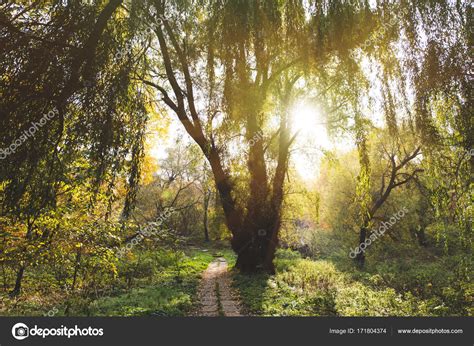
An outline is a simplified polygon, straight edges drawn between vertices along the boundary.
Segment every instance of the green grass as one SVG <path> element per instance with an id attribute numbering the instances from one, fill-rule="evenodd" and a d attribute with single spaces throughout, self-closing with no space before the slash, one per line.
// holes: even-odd
<path id="1" fill-rule="evenodd" d="M 147 315 L 170 316 L 183 316 L 189 311 L 192 306 L 192 290 L 182 286 L 177 289 L 173 284 L 168 286 L 154 287 L 153 286 L 142 288 L 134 289 L 130 292 L 113 297 L 107 297 L 94 301 L 90 306 L 90 315 L 97 316 L 134 316 Z"/>
<path id="2" fill-rule="evenodd" d="M 196 292 L 202 273 L 214 258 L 211 252 L 196 250 L 182 252 L 160 251 L 152 251 L 136 253 L 131 257 L 120 262 L 118 266 L 118 275 L 113 286 L 101 293 L 102 297 L 96 298 L 95 294 L 80 291 L 68 296 L 59 290 L 52 290 L 48 292 L 28 292 L 13 300 L 8 298 L 6 293 L 0 296 L 1 315 L 18 316 L 41 316 L 48 313 L 55 316 L 63 316 L 69 304 L 69 316 L 141 316 L 145 315 L 166 316 L 185 316 L 192 310 L 196 299 Z"/>
<path id="3" fill-rule="evenodd" d="M 130 316 L 145 315 L 168 316 L 184 316 L 190 313 L 195 303 L 197 287 L 202 273 L 213 259 L 212 254 L 198 250 L 195 250 L 183 256 L 179 263 L 179 269 L 172 265 L 163 268 L 154 276 L 152 285 L 148 285 L 142 288 L 133 289 L 129 292 L 112 297 L 107 297 L 91 302 L 89 314 L 96 316 Z"/>
<path id="4" fill-rule="evenodd" d="M 418 262 L 414 259 L 372 262 L 362 271 L 356 270 L 351 262 L 333 258 L 313 260 L 301 258 L 298 253 L 288 250 L 279 250 L 275 259 L 276 275 L 272 276 L 264 274 L 242 275 L 233 269 L 234 285 L 239 291 L 247 313 L 258 316 L 421 316 L 472 316 L 473 284 L 468 279 L 458 280 L 470 274 L 458 271 L 460 261 Z M 6 291 L 0 295 L 0 315 L 19 316 L 40 316 L 49 313 L 55 316 L 64 316 L 66 306 L 70 305 L 69 316 L 186 316 L 196 307 L 196 292 L 202 273 L 216 257 L 225 257 L 231 269 L 235 265 L 236 256 L 231 250 L 222 246 L 209 246 L 205 249 L 197 249 L 181 251 L 140 251 L 119 262 L 117 276 L 109 291 L 92 292 L 81 289 L 68 297 L 61 289 L 51 286 L 48 291 L 42 284 L 39 289 L 27 291 L 17 299 L 8 299 Z M 28 273 L 28 282 L 54 282 L 50 274 L 37 270 Z"/>
<path id="5" fill-rule="evenodd" d="M 234 252 L 230 249 L 224 249 L 219 249 L 214 251 L 213 254 L 214 257 L 221 257 L 225 258 L 228 264 L 229 268 L 232 268 L 235 264 L 236 260 L 236 256 Z"/>
<path id="6" fill-rule="evenodd" d="M 328 260 L 313 260 L 301 258 L 298 253 L 287 250 L 279 250 L 275 259 L 276 275 L 272 276 L 262 274 L 244 275 L 234 272 L 234 284 L 240 291 L 243 302 L 250 314 L 260 316 L 419 316 L 466 315 L 465 311 L 458 311 L 456 307 L 458 303 L 450 303 L 450 296 L 423 296 L 417 295 L 410 291 L 396 290 L 398 286 L 393 283 L 389 285 L 385 282 L 381 282 L 381 274 L 362 272 L 364 274 L 354 275 L 353 271 L 343 272 L 332 262 Z M 398 283 L 404 280 L 404 272 L 399 272 Z M 422 271 L 419 267 L 416 272 Z"/>
<path id="7" fill-rule="evenodd" d="M 277 273 L 275 276 L 264 274 L 244 275 L 234 272 L 234 284 L 236 288 L 240 290 L 242 300 L 251 315 L 264 316 L 304 316 L 335 315 L 334 303 L 329 290 L 318 289 L 310 290 L 311 285 L 321 285 L 322 288 L 326 283 L 319 280 L 324 278 L 309 277 L 305 271 L 305 265 L 310 261 L 302 260 L 297 253 L 286 251 L 278 251 L 276 260 L 275 261 Z M 313 275 L 318 271 L 312 271 Z"/>

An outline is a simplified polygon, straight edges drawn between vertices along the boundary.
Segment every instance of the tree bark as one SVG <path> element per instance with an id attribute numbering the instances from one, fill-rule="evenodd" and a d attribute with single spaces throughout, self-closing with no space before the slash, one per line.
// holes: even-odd
<path id="1" fill-rule="evenodd" d="M 21 287 L 24 274 L 24 271 L 26 267 L 26 265 L 23 261 L 20 263 L 20 267 L 17 273 L 14 289 L 9 293 L 10 297 L 14 297 L 18 296 L 21 292 Z M 28 226 L 25 238 L 28 243 L 32 238 L 33 234 L 33 229 L 34 221 L 30 220 L 28 220 Z M 22 249 L 23 254 L 25 254 L 27 250 L 27 246 L 25 245 Z"/>
<path id="2" fill-rule="evenodd" d="M 19 271 L 18 269 L 16 280 L 14 289 L 9 293 L 10 297 L 14 297 L 18 296 L 21 292 L 21 286 L 24 273 L 25 267 L 24 265 L 21 265 Z"/>
<path id="3" fill-rule="evenodd" d="M 420 228 L 415 230 L 416 237 L 418 241 L 418 244 L 423 247 L 427 247 L 428 244 L 426 239 L 425 228 L 426 227 L 422 226 Z"/>
<path id="4" fill-rule="evenodd" d="M 206 191 L 204 191 L 204 216 L 203 220 L 204 234 L 205 241 L 208 242 L 210 241 L 209 236 L 208 218 L 208 214 L 209 204 L 211 195 L 211 191 L 210 189 Z"/>
<path id="5" fill-rule="evenodd" d="M 365 252 L 360 249 L 360 244 L 364 243 L 366 241 L 367 233 L 367 229 L 365 226 L 360 229 L 359 238 L 359 251 L 356 256 L 355 259 L 357 263 L 360 268 L 364 267 L 365 261 Z"/>

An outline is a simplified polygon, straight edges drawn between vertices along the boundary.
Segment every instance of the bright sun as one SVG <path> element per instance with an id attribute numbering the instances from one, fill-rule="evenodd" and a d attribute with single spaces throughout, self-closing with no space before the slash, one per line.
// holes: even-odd
<path id="1" fill-rule="evenodd" d="M 328 149 L 332 147 L 330 142 L 321 112 L 316 105 L 312 105 L 304 102 L 297 102 L 291 110 L 291 124 L 293 132 L 298 132 L 297 142 L 296 144 L 298 149 L 293 153 L 292 158 L 298 172 L 304 180 L 310 180 L 316 177 L 315 157 L 320 155 L 319 149 Z"/>
<path id="2" fill-rule="evenodd" d="M 291 111 L 291 122 L 293 131 L 298 131 L 300 136 L 313 139 L 317 145 L 327 147 L 330 143 L 327 134 L 326 128 L 322 118 L 320 110 L 315 106 L 300 102 L 296 104 Z"/>

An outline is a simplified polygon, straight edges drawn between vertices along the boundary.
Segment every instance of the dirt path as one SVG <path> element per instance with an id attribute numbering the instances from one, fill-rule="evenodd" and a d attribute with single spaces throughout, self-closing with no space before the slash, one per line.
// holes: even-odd
<path id="1" fill-rule="evenodd" d="M 241 316 L 238 296 L 231 286 L 231 278 L 228 269 L 228 265 L 225 259 L 220 257 L 209 264 L 208 268 L 204 272 L 202 276 L 202 280 L 198 290 L 199 301 L 200 305 L 196 314 L 198 316 L 229 316 L 227 317 Z"/>

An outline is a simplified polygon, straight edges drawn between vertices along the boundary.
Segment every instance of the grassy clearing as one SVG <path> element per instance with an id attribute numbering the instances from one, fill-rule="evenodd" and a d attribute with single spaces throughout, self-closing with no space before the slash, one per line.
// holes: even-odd
<path id="1" fill-rule="evenodd" d="M 141 253 L 139 257 L 132 257 L 118 264 L 118 276 L 113 287 L 95 293 L 78 291 L 73 294 L 66 295 L 55 291 L 32 294 L 11 300 L 4 293 L 1 297 L 2 315 L 14 315 L 41 316 L 47 314 L 51 316 L 64 316 L 68 305 L 68 314 L 72 316 L 141 316 L 145 315 L 166 316 L 184 316 L 190 312 L 195 302 L 197 286 L 202 272 L 214 258 L 211 251 L 205 252 L 199 249 L 183 252 L 162 251 Z"/>
<path id="2" fill-rule="evenodd" d="M 89 313 L 95 316 L 131 316 L 144 315 L 167 316 L 185 316 L 191 311 L 195 303 L 196 290 L 200 280 L 201 274 L 213 259 L 212 253 L 195 250 L 181 259 L 178 268 L 172 264 L 155 273 L 153 279 L 153 284 L 140 288 L 136 288 L 126 293 L 111 297 L 106 297 L 92 302 L 90 306 Z"/>
<path id="3" fill-rule="evenodd" d="M 276 261 L 276 276 L 261 274 L 248 276 L 234 273 L 234 284 L 239 289 L 244 303 L 251 314 L 262 316 L 419 316 L 472 315 L 472 311 L 461 310 L 463 306 L 470 306 L 468 302 L 472 294 L 472 284 L 457 293 L 453 298 L 454 292 L 449 288 L 451 284 L 444 276 L 444 283 L 435 281 L 442 271 L 438 271 L 429 264 L 424 267 L 419 266 L 410 273 L 396 271 L 401 268 L 393 268 L 385 275 L 392 278 L 392 282 L 387 281 L 379 272 L 362 272 L 356 275 L 341 271 L 332 261 L 303 259 L 299 254 L 288 250 L 278 250 Z M 431 294 L 419 295 L 419 287 L 431 286 Z M 444 295 L 438 295 L 433 287 L 437 285 L 437 291 L 446 293 Z M 412 282 L 406 280 L 412 276 L 419 279 Z M 396 273 L 404 273 L 396 278 Z"/>

